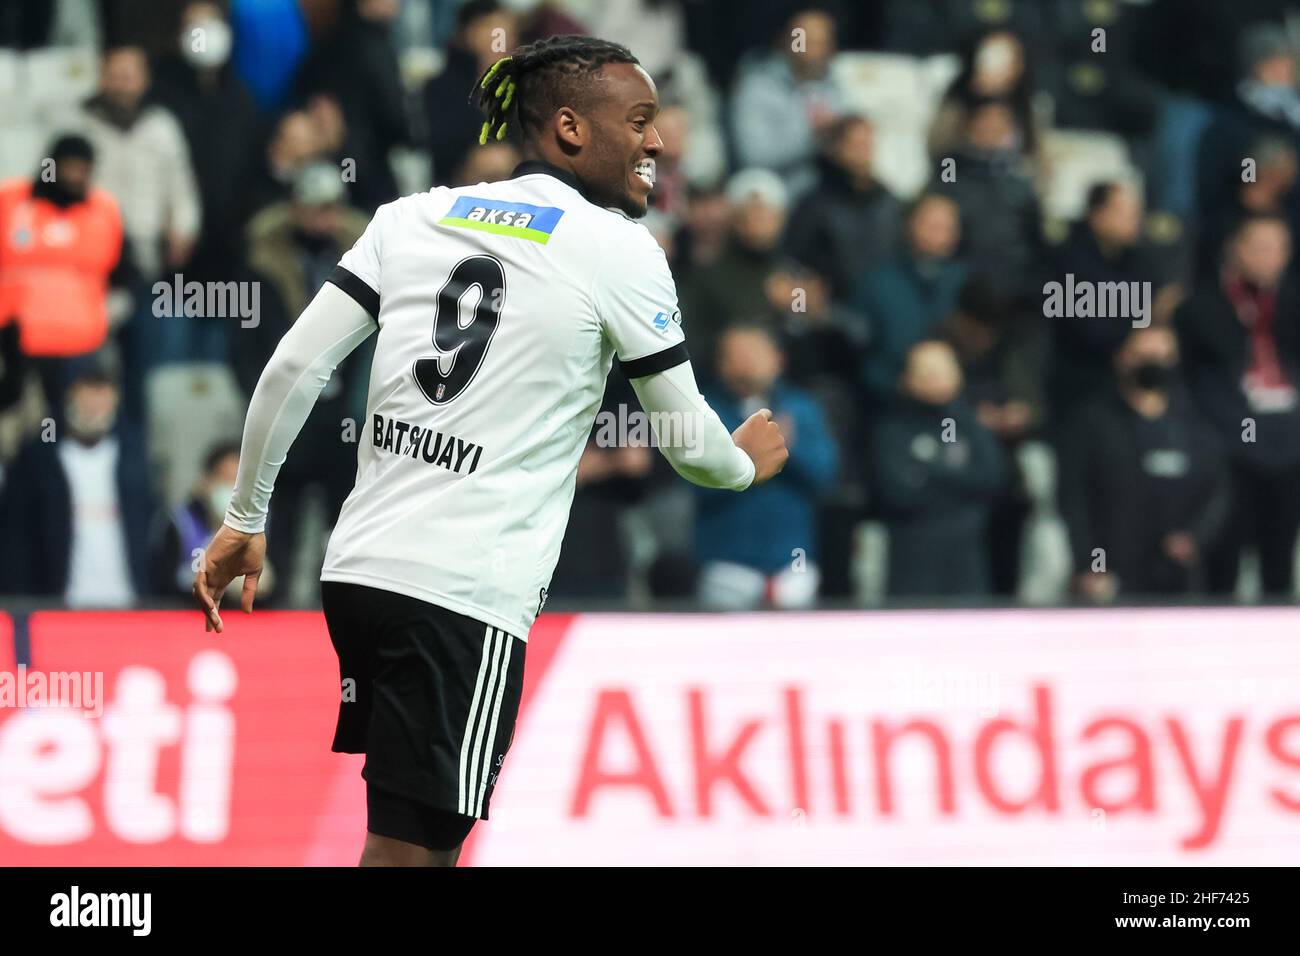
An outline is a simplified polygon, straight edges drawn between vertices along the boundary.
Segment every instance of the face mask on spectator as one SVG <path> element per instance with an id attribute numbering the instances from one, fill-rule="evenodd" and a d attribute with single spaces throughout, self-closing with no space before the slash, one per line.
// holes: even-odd
<path id="1" fill-rule="evenodd" d="M 1135 386 L 1142 389 L 1153 390 L 1165 390 L 1168 386 L 1171 375 L 1171 368 L 1156 361 L 1148 361 L 1135 366 L 1130 373 L 1131 378 Z"/>
<path id="2" fill-rule="evenodd" d="M 183 30 L 180 39 L 182 53 L 186 60 L 194 66 L 200 68 L 218 67 L 226 63 L 230 55 L 232 44 L 232 35 L 230 27 L 222 19 L 198 20 L 192 26 Z"/>
<path id="3" fill-rule="evenodd" d="M 43 199 L 61 208 L 67 208 L 77 203 L 85 201 L 88 193 L 88 185 L 84 183 L 46 182 L 38 178 L 33 185 L 32 197 Z"/>
<path id="4" fill-rule="evenodd" d="M 77 402 L 70 402 L 65 409 L 65 417 L 68 430 L 75 439 L 89 445 L 95 444 L 110 432 L 116 422 L 116 410 L 111 408 L 103 412 L 87 413 Z"/>
<path id="5" fill-rule="evenodd" d="M 213 486 L 208 493 L 206 504 L 210 515 L 214 521 L 222 521 L 233 495 L 234 489 L 233 485 L 221 483 Z"/>

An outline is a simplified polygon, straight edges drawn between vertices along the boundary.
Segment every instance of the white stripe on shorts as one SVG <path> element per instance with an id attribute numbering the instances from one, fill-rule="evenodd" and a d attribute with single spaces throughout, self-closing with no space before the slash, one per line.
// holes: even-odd
<path id="1" fill-rule="evenodd" d="M 503 635 L 505 639 L 504 658 L 501 665 L 501 678 L 497 686 L 490 723 L 490 729 L 484 741 L 483 766 L 475 799 L 473 815 L 477 816 L 481 813 L 493 756 L 492 744 L 496 735 L 501 704 L 505 689 L 508 682 L 509 668 L 513 639 L 510 635 Z"/>
<path id="2" fill-rule="evenodd" d="M 470 761 L 470 746 L 476 720 L 484 693 L 485 678 L 489 688 L 496 673 L 495 660 L 496 641 L 493 628 L 487 625 L 484 637 L 482 656 L 474 692 L 472 697 L 459 757 L 459 771 L 458 812 L 469 815 L 469 794 L 473 789 L 473 783 L 467 779 L 467 770 L 474 766 Z"/>
<path id="3" fill-rule="evenodd" d="M 505 679 L 500 672 L 501 658 L 509 639 L 503 632 L 492 629 L 491 659 L 488 679 L 481 699 L 476 698 L 475 705 L 477 728 L 473 750 L 468 754 L 469 770 L 465 791 L 467 796 L 466 808 L 460 812 L 477 817 L 476 805 L 480 771 L 483 760 L 481 754 L 484 749 L 489 749 L 490 737 L 487 732 L 491 699 L 496 683 Z M 471 715 L 467 730 L 474 725 L 475 715 Z"/>

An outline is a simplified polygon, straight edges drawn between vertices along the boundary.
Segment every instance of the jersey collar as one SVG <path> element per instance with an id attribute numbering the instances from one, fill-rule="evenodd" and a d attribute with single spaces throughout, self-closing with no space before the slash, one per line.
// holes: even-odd
<path id="1" fill-rule="evenodd" d="M 574 189 L 586 198 L 586 193 L 578 179 L 571 173 L 555 165 L 543 160 L 527 160 L 518 164 L 513 171 L 510 178 L 517 178 L 523 176 L 535 174 L 543 174 L 552 176 Z"/>

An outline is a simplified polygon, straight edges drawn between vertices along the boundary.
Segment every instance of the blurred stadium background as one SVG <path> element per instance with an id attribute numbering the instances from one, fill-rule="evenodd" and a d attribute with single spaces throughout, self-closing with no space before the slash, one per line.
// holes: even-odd
<path id="1" fill-rule="evenodd" d="M 0 864 L 346 864 L 358 857 L 365 798 L 357 760 L 328 753 L 338 679 L 318 607 L 317 577 L 328 531 L 351 484 L 364 416 L 367 347 L 341 366 L 296 443 L 273 500 L 259 613 L 206 636 L 187 605 L 193 563 L 230 497 L 245 404 L 273 347 L 380 204 L 410 191 L 506 178 L 520 157 L 510 140 L 481 147 L 468 92 L 482 70 L 521 41 L 585 31 L 627 44 L 659 84 L 664 145 L 647 225 L 670 257 L 695 368 L 713 405 L 731 425 L 769 405 L 791 432 L 791 463 L 777 481 L 740 497 L 688 487 L 647 444 L 592 435 L 548 604 L 531 637 L 523 713 L 489 823 L 475 828 L 465 863 L 1149 864 L 1293 862 L 1300 809 L 1296 551 L 1300 511 L 1300 311 L 1290 249 L 1299 214 L 1300 4 L 1287 0 L 867 0 L 815 4 L 729 0 L 10 0 L 0 7 Z M 14 701 L 23 674 L 83 673 L 103 684 L 98 719 Z M 1052 311 L 1046 285 L 1134 291 L 1108 318 Z M 614 373 L 601 422 L 620 436 L 636 397 Z"/>

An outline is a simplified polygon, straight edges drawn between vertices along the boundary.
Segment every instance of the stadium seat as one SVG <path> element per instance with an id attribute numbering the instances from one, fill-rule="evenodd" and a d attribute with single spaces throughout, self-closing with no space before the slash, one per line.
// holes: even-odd
<path id="1" fill-rule="evenodd" d="M 1021 547 L 1021 569 L 1018 598 L 1025 603 L 1043 605 L 1061 602 L 1067 598 L 1071 564 L 1068 533 L 1056 507 L 1056 463 L 1054 451 L 1044 442 L 1031 441 L 1023 444 L 1016 454 L 1033 508 L 1024 528 Z"/>
<path id="2" fill-rule="evenodd" d="M 23 54 L 21 65 L 21 79 L 24 102 L 31 116 L 46 115 L 51 112 L 70 108 L 94 93 L 98 82 L 98 57 L 94 50 L 78 47 L 58 47 L 37 50 Z"/>
<path id="3" fill-rule="evenodd" d="M 0 180 L 18 177 L 27 178 L 34 176 L 50 141 L 49 129 L 40 123 L 24 120 L 6 122 L 4 134 L 0 139 Z"/>
<path id="4" fill-rule="evenodd" d="M 15 50 L 0 48 L 0 105 L 7 120 L 16 116 L 21 106 L 20 69 L 21 55 Z"/>
<path id="5" fill-rule="evenodd" d="M 918 106 L 930 108 L 918 60 L 908 55 L 888 53 L 843 53 L 834 58 L 832 72 L 840 87 L 849 98 L 849 109 L 872 116 L 879 123 L 898 121 L 913 124 L 917 123 Z"/>
<path id="6" fill-rule="evenodd" d="M 148 440 L 159 478 L 158 489 L 164 503 L 171 504 L 184 499 L 200 474 L 202 459 L 212 446 L 223 440 L 240 440 L 246 406 L 232 372 L 227 366 L 211 363 L 180 363 L 161 366 L 150 373 L 146 381 Z"/>
<path id="7" fill-rule="evenodd" d="M 1131 162 L 1127 145 L 1119 135 L 1100 131 L 1070 130 L 1049 130 L 1044 134 L 1042 147 L 1047 175 L 1043 197 L 1043 212 L 1045 216 L 1065 220 L 1078 219 L 1084 212 L 1088 188 L 1100 180 L 1119 179 L 1142 185 L 1142 176 Z"/>
<path id="8" fill-rule="evenodd" d="M 883 605 L 887 598 L 889 533 L 884 523 L 876 520 L 862 522 L 857 529 L 853 576 L 856 601 L 867 607 L 878 607 Z"/>
<path id="9" fill-rule="evenodd" d="M 45 49 L 23 53 L 0 49 L 0 116 L 4 116 L 4 136 L 0 138 L 0 179 L 33 175 L 53 135 L 58 132 L 57 118 L 68 114 L 95 90 L 98 70 L 96 54 L 91 50 L 70 47 Z"/>
<path id="10" fill-rule="evenodd" d="M 902 54 L 878 53 L 845 53 L 836 57 L 832 69 L 841 86 L 849 96 L 849 110 L 869 116 L 876 125 L 875 164 L 878 177 L 895 193 L 905 198 L 916 196 L 930 178 L 930 163 L 926 144 L 929 128 L 939 102 L 958 66 L 957 57 L 948 55 L 920 59 Z"/>

